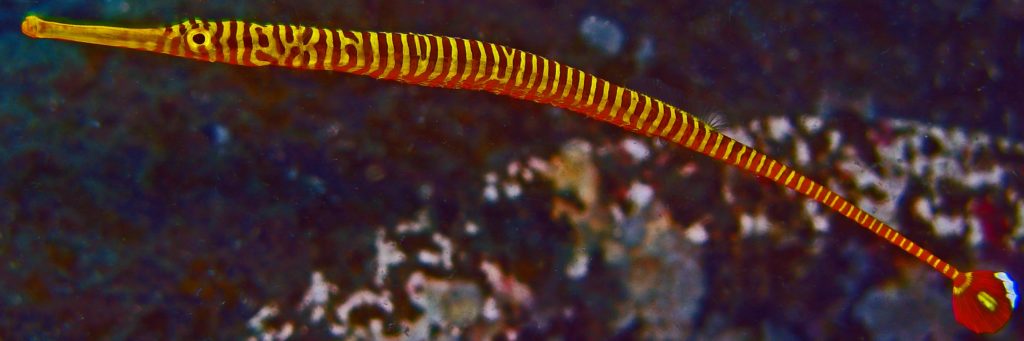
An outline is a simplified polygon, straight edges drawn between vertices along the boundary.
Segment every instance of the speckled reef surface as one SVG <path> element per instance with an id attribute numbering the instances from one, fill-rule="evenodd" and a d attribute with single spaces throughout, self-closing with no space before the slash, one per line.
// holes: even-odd
<path id="1" fill-rule="evenodd" d="M 194 17 L 452 35 L 501 43 L 548 56 L 700 114 L 721 116 L 725 132 L 789 163 L 897 227 L 902 233 L 963 269 L 1005 270 L 1024 279 L 1024 146 L 1021 129 L 1024 124 L 1024 5 L 1017 1 L 797 4 L 563 1 L 462 2 L 148 2 L 6 1 L 0 4 L 0 279 L 0 339 L 464 338 L 671 339 L 952 339 L 974 335 L 954 322 L 947 279 L 846 220 L 789 191 L 694 153 L 561 110 L 483 93 L 424 88 L 344 74 L 220 65 L 126 50 L 29 39 L 17 30 L 24 14 L 127 26 L 161 26 Z M 1024 339 L 1024 322 L 1019 312 L 994 339 Z"/>

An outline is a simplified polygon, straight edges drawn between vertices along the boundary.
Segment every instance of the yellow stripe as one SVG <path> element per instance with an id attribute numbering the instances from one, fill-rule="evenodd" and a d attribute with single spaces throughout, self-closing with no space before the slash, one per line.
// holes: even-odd
<path id="1" fill-rule="evenodd" d="M 603 111 L 604 108 L 607 102 L 607 99 L 609 91 L 609 86 L 610 86 L 609 82 L 602 80 L 603 84 L 602 88 L 603 88 L 601 97 L 597 110 L 593 113 L 596 115 Z"/>
<path id="2" fill-rule="evenodd" d="M 842 213 L 845 208 L 849 205 L 849 202 L 845 201 L 844 201 L 839 209 L 839 212 Z M 844 215 L 846 215 L 845 213 Z"/>
<path id="3" fill-rule="evenodd" d="M 408 34 L 402 33 L 398 33 L 399 39 L 400 39 L 403 52 L 402 53 L 402 64 L 400 67 L 398 78 L 404 80 L 409 76 L 411 60 L 410 62 L 411 51 L 409 49 L 408 38 Z M 328 48 L 328 56 L 329 56 L 330 50 Z M 328 57 L 328 61 L 331 58 Z"/>
<path id="4" fill-rule="evenodd" d="M 488 78 L 492 80 L 498 79 L 499 72 L 500 56 L 497 49 L 497 44 L 489 43 L 488 44 L 491 48 L 491 56 L 493 60 L 491 69 L 491 73 Z"/>
<path id="5" fill-rule="evenodd" d="M 656 116 L 654 121 L 648 128 L 647 134 L 652 134 L 657 128 L 659 126 L 663 116 L 664 108 L 664 104 L 660 100 L 654 99 L 655 103 L 657 103 L 658 108 Z"/>
<path id="6" fill-rule="evenodd" d="M 676 135 L 675 140 L 677 141 L 681 139 L 686 130 L 684 129 L 687 124 L 687 120 L 692 120 L 694 127 L 691 131 L 687 140 L 686 145 L 689 148 L 694 148 L 695 139 L 697 135 L 698 130 L 702 128 L 701 123 L 696 118 L 691 116 L 687 113 L 681 110 L 680 109 L 680 114 L 684 119 L 684 128 L 680 128 Z"/>
<path id="7" fill-rule="evenodd" d="M 470 40 L 466 39 L 462 39 L 463 43 L 464 50 L 466 54 L 466 59 L 465 63 L 463 67 L 463 71 L 459 81 L 460 86 L 468 80 L 473 68 L 475 60 L 473 56 Z"/>
<path id="8" fill-rule="evenodd" d="M 542 96 L 543 91 L 547 90 L 548 72 L 548 60 L 544 58 L 541 58 L 541 62 L 542 72 L 541 77 L 539 80 L 539 86 L 536 92 L 537 96 Z"/>
<path id="9" fill-rule="evenodd" d="M 243 57 L 246 51 L 246 49 L 243 38 L 244 38 L 244 29 L 245 23 L 240 21 L 234 21 L 236 28 L 235 36 L 236 42 L 236 64 L 243 64 Z M 328 51 L 332 50 L 333 41 L 328 39 Z M 165 49 L 167 46 L 165 44 Z"/>
<path id="10" fill-rule="evenodd" d="M 666 125 L 663 129 L 660 136 L 665 137 L 670 131 L 676 119 L 676 110 L 671 107 L 667 107 L 667 111 L 669 116 L 669 120 Z M 673 139 L 674 142 L 678 143 L 678 139 Z M 685 115 L 684 118 L 685 120 Z"/>
<path id="11" fill-rule="evenodd" d="M 487 52 L 483 42 L 479 41 L 475 41 L 480 53 L 480 61 L 477 68 L 477 73 L 474 77 L 472 81 L 477 82 L 488 78 L 485 72 L 487 59 Z"/>
<path id="12" fill-rule="evenodd" d="M 209 29 L 208 31 L 210 36 L 209 40 L 212 40 L 214 36 L 215 38 L 218 31 L 218 27 L 219 26 L 214 23 L 209 24 Z M 208 61 L 213 62 L 217 61 L 216 60 L 216 51 L 207 51 L 208 55 Z"/>
<path id="13" fill-rule="evenodd" d="M 587 100 L 586 105 L 588 107 L 592 106 L 596 92 L 596 87 L 598 79 L 592 75 L 590 75 L 591 82 L 590 83 L 590 89 Z"/>
<path id="14" fill-rule="evenodd" d="M 871 220 L 873 221 L 869 224 L 868 225 L 869 230 L 872 230 L 877 232 L 877 228 L 876 223 L 877 225 L 878 221 L 874 219 Z"/>
<path id="15" fill-rule="evenodd" d="M 766 173 L 770 174 L 772 171 L 772 170 L 776 164 L 776 162 L 775 160 L 771 160 L 766 171 Z M 780 165 L 779 171 L 781 171 L 781 167 Z"/>
<path id="16" fill-rule="evenodd" d="M 749 155 L 745 164 L 744 169 L 750 171 L 753 160 L 758 154 L 756 150 L 757 149 L 751 148 L 750 151 L 751 154 Z"/>
<path id="17" fill-rule="evenodd" d="M 728 161 L 730 155 L 732 151 L 733 146 L 735 142 L 735 140 L 730 139 L 727 145 L 726 144 L 726 149 L 724 154 L 722 158 L 724 161 Z M 721 135 L 722 134 L 718 135 L 721 136 Z"/>
<path id="18" fill-rule="evenodd" d="M 682 123 L 680 128 L 677 132 L 673 139 L 677 143 L 682 137 L 687 128 L 688 128 L 690 119 L 688 114 L 680 110 L 679 111 L 682 118 Z M 691 137 L 688 141 L 687 147 L 693 143 L 693 133 L 691 133 Z M 673 121 L 670 121 L 668 126 L 665 129 L 667 134 L 670 129 L 672 125 Z M 694 119 L 695 128 L 693 129 L 697 129 L 696 122 Z"/>
<path id="19" fill-rule="evenodd" d="M 832 193 L 831 191 L 826 191 L 826 194 L 822 201 L 824 203 L 826 203 L 829 199 L 831 197 Z"/>
<path id="20" fill-rule="evenodd" d="M 385 68 L 383 72 L 379 77 L 383 78 L 387 76 L 394 68 L 395 64 L 395 60 L 397 56 L 395 52 L 394 45 L 392 39 L 392 34 L 388 33 L 381 33 L 384 35 L 387 47 L 387 56 L 386 54 L 387 62 Z"/>
<path id="21" fill-rule="evenodd" d="M 723 135 L 719 133 L 717 134 L 716 135 L 716 139 L 714 144 L 713 145 L 709 155 L 713 157 L 717 151 L 720 145 Z"/>
<path id="22" fill-rule="evenodd" d="M 566 84 L 561 95 L 559 99 L 564 101 L 564 100 L 568 95 L 573 86 L 573 79 L 572 77 L 574 69 L 570 67 L 567 66 L 566 80 Z"/>
<path id="23" fill-rule="evenodd" d="M 773 179 L 774 181 L 778 182 L 782 175 L 787 169 L 785 165 L 781 165 L 780 163 L 780 168 L 779 172 L 777 172 Z"/>
<path id="24" fill-rule="evenodd" d="M 458 73 L 457 69 L 458 67 L 458 58 L 457 43 L 454 38 L 450 37 L 444 37 L 449 43 L 451 54 L 451 59 L 449 62 L 449 68 L 448 73 L 445 78 L 445 83 L 449 83 Z"/>
<path id="25" fill-rule="evenodd" d="M 528 93 L 532 87 L 538 74 L 537 70 L 538 58 L 536 54 L 530 54 L 531 58 L 531 71 L 529 79 L 525 89 L 524 90 Z"/>
<path id="26" fill-rule="evenodd" d="M 819 197 L 822 189 L 824 187 L 819 184 L 814 196 L 815 200 L 818 200 Z"/>
<path id="27" fill-rule="evenodd" d="M 804 183 L 805 178 L 802 174 L 798 179 L 796 187 L 797 189 L 801 188 L 803 181 Z M 808 186 L 807 190 L 805 194 L 809 195 L 810 194 L 811 186 Z"/>
<path id="28" fill-rule="evenodd" d="M 830 206 L 834 206 L 834 203 L 838 200 L 839 196 L 837 195 L 836 195 L 832 197 L 832 202 L 828 205 Z"/>
<path id="29" fill-rule="evenodd" d="M 417 68 L 413 75 L 415 77 L 419 77 L 426 73 L 429 62 L 428 58 L 432 49 L 429 43 L 422 44 L 426 46 L 421 46 L 421 41 L 426 41 L 425 37 L 421 35 L 413 35 L 414 49 L 415 47 L 417 58 Z M 344 51 L 344 46 L 341 46 L 339 50 Z"/>
<path id="30" fill-rule="evenodd" d="M 789 174 L 786 179 L 785 184 L 785 186 L 789 186 L 789 185 L 792 181 L 795 175 L 795 171 L 791 169 Z"/>
<path id="31" fill-rule="evenodd" d="M 325 41 L 326 46 L 323 67 L 324 70 L 332 70 L 333 68 L 332 62 L 331 60 L 333 56 L 333 34 L 328 30 L 323 30 L 323 34 Z M 315 29 L 318 31 L 321 29 Z"/>
<path id="32" fill-rule="evenodd" d="M 766 157 L 764 154 L 760 154 L 761 158 L 759 162 L 755 171 L 756 173 L 760 173 L 763 167 Z"/>
<path id="33" fill-rule="evenodd" d="M 440 76 L 443 70 L 444 57 L 444 43 L 442 37 L 433 35 L 428 35 L 428 37 L 432 37 L 435 41 L 437 46 L 437 52 L 434 54 L 435 58 L 435 65 L 429 77 L 428 75 L 427 81 L 430 82 L 434 81 L 436 78 Z"/>
<path id="34" fill-rule="evenodd" d="M 517 71 L 516 80 L 514 84 L 517 88 L 521 86 L 524 79 L 523 77 L 525 72 L 526 62 L 526 56 L 524 52 L 520 50 L 515 51 L 520 56 L 519 65 L 519 70 Z"/>
<path id="35" fill-rule="evenodd" d="M 618 110 L 620 109 L 624 88 L 622 87 L 617 87 L 616 93 L 613 104 L 611 108 L 609 113 L 610 115 L 609 119 L 615 119 L 618 114 Z"/>
<path id="36" fill-rule="evenodd" d="M 628 124 L 630 123 L 630 119 L 636 108 L 636 104 L 640 101 L 638 95 L 635 91 L 629 90 L 630 99 L 630 103 L 628 109 L 627 109 L 623 118 L 623 121 Z"/>
<path id="37" fill-rule="evenodd" d="M 352 32 L 355 38 L 344 38 L 343 42 L 339 42 L 339 58 L 344 58 L 344 61 L 347 63 L 350 57 L 349 56 L 345 49 L 346 45 L 351 45 L 355 46 L 355 64 L 354 68 L 349 70 L 357 70 L 363 68 L 365 65 L 366 59 L 363 54 L 365 41 L 361 33 L 359 32 Z M 345 63 L 339 63 L 341 65 L 345 65 Z M 339 30 L 339 36 L 341 34 Z"/>
<path id="38" fill-rule="evenodd" d="M 576 89 L 572 106 L 578 106 L 582 100 L 582 90 L 585 83 L 585 79 L 586 73 L 581 71 L 577 71 L 578 76 Z"/>
<path id="39" fill-rule="evenodd" d="M 302 45 L 304 50 L 310 57 L 307 62 L 307 68 L 312 69 L 316 67 L 316 65 L 319 61 L 318 54 L 317 50 L 315 46 L 319 41 L 320 37 L 320 30 L 315 28 L 310 28 L 311 34 L 309 41 Z"/>
<path id="40" fill-rule="evenodd" d="M 704 133 L 702 139 L 702 140 L 697 150 L 703 152 L 707 145 L 707 143 L 710 139 L 711 128 L 705 123 L 703 121 L 700 127 L 704 129 Z"/>
<path id="41" fill-rule="evenodd" d="M 673 140 L 677 142 L 682 138 L 686 131 L 686 127 L 689 125 L 688 121 L 692 121 L 693 128 L 690 133 L 685 146 L 692 149 L 695 142 L 695 138 L 697 134 L 697 132 L 701 127 L 700 122 L 698 122 L 696 118 L 691 116 L 687 113 L 685 111 L 679 110 L 680 115 L 683 119 L 682 127 L 678 130 Z"/>
<path id="42" fill-rule="evenodd" d="M 634 129 L 638 130 L 642 129 L 643 125 L 648 117 L 650 110 L 652 106 L 652 99 L 648 96 L 643 96 L 645 102 L 644 105 L 644 109 L 642 112 Z"/>
<path id="43" fill-rule="evenodd" d="M 230 60 L 230 54 L 231 50 L 227 47 L 230 34 L 230 21 L 223 21 L 219 24 L 223 27 L 223 31 L 219 38 L 219 42 L 221 47 L 222 58 L 225 62 Z M 313 31 L 318 33 L 318 30 Z"/>
<path id="44" fill-rule="evenodd" d="M 734 165 L 739 166 L 739 165 L 743 159 L 743 155 L 746 153 L 747 149 L 745 145 L 741 144 L 740 145 L 740 149 L 737 154 L 736 158 L 734 162 Z"/>
<path id="45" fill-rule="evenodd" d="M 380 66 L 380 54 L 379 43 L 376 32 L 368 32 L 369 36 L 370 44 L 370 54 L 373 59 L 368 69 L 363 74 L 369 74 L 374 72 L 378 70 Z"/>
<path id="46" fill-rule="evenodd" d="M 919 248 L 916 254 L 916 257 L 920 257 L 924 250 L 922 249 L 924 248 Z"/>
<path id="47" fill-rule="evenodd" d="M 501 45 L 501 52 L 506 65 L 505 68 L 504 76 L 498 76 L 497 69 L 492 77 L 492 78 L 498 81 L 503 87 L 506 86 L 511 78 L 512 64 L 514 61 L 515 51 L 517 50 Z M 495 65 L 496 69 L 498 64 L 496 61 Z M 492 44 L 492 47 L 497 45 Z"/>
<path id="48" fill-rule="evenodd" d="M 892 230 L 887 228 L 886 233 L 884 237 L 886 239 L 888 239 L 890 235 L 892 232 Z"/>
<path id="49" fill-rule="evenodd" d="M 548 97 L 552 97 L 556 94 L 560 81 L 560 74 L 561 64 L 556 61 L 552 61 L 554 72 L 553 77 L 553 81 L 549 92 Z"/>

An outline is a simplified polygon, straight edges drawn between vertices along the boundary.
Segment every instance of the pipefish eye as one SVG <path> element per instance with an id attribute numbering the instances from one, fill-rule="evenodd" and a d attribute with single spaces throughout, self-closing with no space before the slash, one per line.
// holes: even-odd
<path id="1" fill-rule="evenodd" d="M 195 48 L 201 46 L 205 46 L 209 39 L 208 38 L 209 32 L 202 28 L 194 28 L 189 30 L 186 37 L 188 42 L 191 47 Z"/>
<path id="2" fill-rule="evenodd" d="M 214 48 L 212 43 L 211 34 L 206 28 L 200 27 L 195 27 L 188 30 L 185 37 L 189 50 L 195 53 L 213 53 Z"/>

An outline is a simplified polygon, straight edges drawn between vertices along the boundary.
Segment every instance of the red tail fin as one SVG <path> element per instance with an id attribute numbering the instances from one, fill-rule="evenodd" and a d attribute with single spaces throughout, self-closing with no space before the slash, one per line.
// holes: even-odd
<path id="1" fill-rule="evenodd" d="M 953 308 L 956 320 L 966 327 L 977 333 L 992 333 L 998 331 L 1007 323 L 1016 304 L 1017 298 L 1014 281 L 1005 273 L 988 271 L 975 271 L 964 274 L 954 281 Z"/>

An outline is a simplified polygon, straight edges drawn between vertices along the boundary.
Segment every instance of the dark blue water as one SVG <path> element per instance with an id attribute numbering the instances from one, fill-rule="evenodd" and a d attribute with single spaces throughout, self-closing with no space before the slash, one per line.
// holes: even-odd
<path id="1" fill-rule="evenodd" d="M 0 339 L 232 339 L 250 336 L 446 338 L 693 339 L 892 339 L 959 338 L 974 335 L 953 320 L 948 280 L 851 222 L 786 190 L 694 153 L 561 110 L 483 93 L 424 88 L 344 74 L 210 64 L 155 54 L 27 38 L 18 29 L 24 15 L 120 26 L 158 27 L 194 17 L 371 30 L 442 34 L 500 43 L 544 55 L 656 97 L 701 116 L 724 118 L 723 129 L 836 190 L 958 268 L 1003 270 L 1024 279 L 1021 245 L 1024 240 L 1024 145 L 1021 140 L 1024 7 L 1013 2 L 977 2 L 790 4 L 654 2 L 329 2 L 298 1 L 257 3 L 6 1 L 0 16 L 0 219 Z M 996 339 L 1024 338 L 1024 323 L 1017 313 Z"/>

